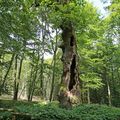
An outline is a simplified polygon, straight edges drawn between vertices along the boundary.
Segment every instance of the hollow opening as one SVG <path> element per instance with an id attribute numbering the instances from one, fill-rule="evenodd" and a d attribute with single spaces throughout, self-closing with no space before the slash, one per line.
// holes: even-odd
<path id="1" fill-rule="evenodd" d="M 76 57 L 74 55 L 70 69 L 70 78 L 69 87 L 69 91 L 71 91 L 72 90 L 74 85 L 76 84 L 75 79 L 75 75 L 76 61 Z"/>
<path id="2" fill-rule="evenodd" d="M 70 46 L 73 46 L 74 44 L 74 36 L 72 35 L 70 39 Z"/>

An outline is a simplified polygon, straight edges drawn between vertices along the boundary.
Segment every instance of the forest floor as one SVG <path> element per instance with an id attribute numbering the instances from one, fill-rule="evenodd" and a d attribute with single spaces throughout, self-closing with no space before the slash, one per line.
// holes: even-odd
<path id="1" fill-rule="evenodd" d="M 68 109 L 60 108 L 58 102 L 53 102 L 49 103 L 43 102 L 30 102 L 23 100 L 25 101 L 20 101 L 6 100 L 0 99 L 0 120 L 120 120 L 120 108 L 111 107 L 105 106 L 107 105 L 90 104 L 86 104 L 80 105 L 76 107 L 71 108 L 73 109 Z"/>
<path id="2" fill-rule="evenodd" d="M 3 94 L 5 95 L 1 95 L 0 98 L 0 99 L 7 100 L 12 100 L 13 98 L 13 96 L 11 95 Z M 38 96 L 33 96 L 33 97 L 32 101 L 36 101 L 39 102 L 40 101 L 40 97 Z M 27 102 L 27 97 L 25 96 L 21 96 L 17 99 L 21 101 L 24 100 L 22 101 L 26 100 Z"/>

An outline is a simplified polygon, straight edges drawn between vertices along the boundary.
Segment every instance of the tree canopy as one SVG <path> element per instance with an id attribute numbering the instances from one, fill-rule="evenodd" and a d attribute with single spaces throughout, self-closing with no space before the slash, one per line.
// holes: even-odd
<path id="1" fill-rule="evenodd" d="M 96 8 L 89 1 L 85 0 L 28 0 L 30 1 L 22 0 L 0 0 L 0 95 L 10 95 L 14 100 L 21 99 L 26 99 L 30 101 L 34 100 L 36 96 L 41 100 L 48 100 L 53 101 L 65 98 L 62 102 L 67 102 L 76 104 L 76 102 L 80 101 L 80 103 L 95 103 L 106 104 L 116 106 L 120 106 L 119 100 L 120 98 L 120 56 L 119 58 L 120 50 L 120 0 L 111 0 L 111 4 L 105 8 L 108 12 L 107 16 L 103 18 Z M 77 95 L 79 96 L 80 100 L 76 100 Z M 59 91 L 64 91 L 63 93 Z"/>

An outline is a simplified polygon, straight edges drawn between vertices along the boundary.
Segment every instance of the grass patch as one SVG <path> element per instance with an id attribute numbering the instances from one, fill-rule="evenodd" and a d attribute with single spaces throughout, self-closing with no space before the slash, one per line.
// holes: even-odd
<path id="1" fill-rule="evenodd" d="M 103 105 L 92 104 L 88 105 L 89 104 L 80 105 L 76 107 L 74 107 L 70 110 L 66 110 L 66 109 L 59 108 L 58 103 L 52 103 L 44 104 L 37 102 L 18 101 L 4 100 L 0 100 L 0 108 L 7 109 L 11 109 L 14 111 L 5 111 L 1 110 L 0 113 L 0 120 L 13 120 L 11 119 L 18 120 L 120 120 L 120 108 L 110 107 Z"/>

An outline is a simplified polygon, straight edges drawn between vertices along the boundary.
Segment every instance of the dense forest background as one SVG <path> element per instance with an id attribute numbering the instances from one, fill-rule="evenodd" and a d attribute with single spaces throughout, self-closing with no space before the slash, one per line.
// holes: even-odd
<path id="1" fill-rule="evenodd" d="M 58 94 L 61 87 L 61 79 L 63 71 L 63 65 L 62 63 L 64 56 L 62 56 L 63 48 L 61 51 L 62 41 L 62 37 L 63 25 L 65 26 L 70 21 L 74 27 L 75 32 L 78 58 L 78 62 L 80 83 L 80 87 L 81 99 L 82 103 L 94 103 L 105 104 L 120 107 L 120 40 L 120 0 L 111 0 L 109 6 L 105 6 L 105 10 L 107 11 L 107 15 L 103 16 L 89 1 L 79 0 L 71 0 L 71 2 L 65 3 L 68 1 L 40 0 L 0 0 L 0 98 L 17 100 L 21 99 L 31 101 L 58 101 Z M 102 1 L 104 5 L 109 1 Z"/>

